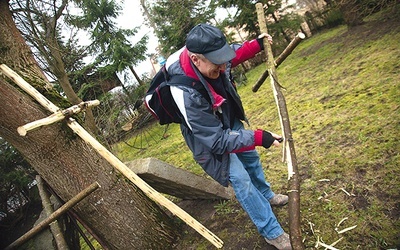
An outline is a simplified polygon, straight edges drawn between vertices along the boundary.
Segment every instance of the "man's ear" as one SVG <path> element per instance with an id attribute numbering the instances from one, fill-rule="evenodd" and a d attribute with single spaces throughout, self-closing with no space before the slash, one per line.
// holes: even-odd
<path id="1" fill-rule="evenodd" d="M 190 57 L 191 60 L 195 66 L 199 66 L 200 60 L 200 58 L 195 54 L 191 54 Z"/>

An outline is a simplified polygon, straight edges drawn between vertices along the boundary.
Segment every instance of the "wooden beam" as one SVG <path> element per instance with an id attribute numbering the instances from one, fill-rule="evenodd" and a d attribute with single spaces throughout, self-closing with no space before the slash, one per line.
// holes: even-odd
<path id="1" fill-rule="evenodd" d="M 17 128 L 18 133 L 22 136 L 26 135 L 28 131 L 38 128 L 42 126 L 49 125 L 64 119 L 71 116 L 72 115 L 80 112 L 86 109 L 86 108 L 96 106 L 100 104 L 101 103 L 97 100 L 93 100 L 95 101 L 91 101 L 81 102 L 80 104 L 72 106 L 71 107 L 61 111 L 58 111 L 47 117 L 24 125 Z"/>
<path id="2" fill-rule="evenodd" d="M 274 96 L 277 106 L 283 137 L 285 138 L 284 143 L 284 154 L 288 169 L 288 175 L 289 217 L 289 226 L 291 242 L 293 249 L 300 250 L 304 249 L 304 246 L 302 242 L 300 216 L 300 195 L 299 174 L 297 168 L 297 160 L 294 148 L 294 144 L 291 130 L 289 117 L 285 99 L 280 88 L 272 51 L 271 46 L 267 39 L 264 39 L 264 50 L 268 59 L 267 62 L 267 69 L 269 73 Z M 256 7 L 258 21 L 261 33 L 269 33 L 266 25 L 263 4 L 257 2 Z"/>
<path id="3" fill-rule="evenodd" d="M 89 144 L 105 159 L 116 169 L 131 181 L 135 185 L 145 193 L 149 198 L 168 209 L 172 213 L 180 218 L 187 224 L 212 243 L 216 248 L 222 248 L 223 244 L 223 241 L 182 209 L 158 192 L 139 177 L 122 162 L 102 145 L 94 138 L 71 117 L 67 119 L 68 126 L 85 141 Z M 0 70 L 11 79 L 20 87 L 28 93 L 46 108 L 54 113 L 60 110 L 52 103 L 22 78 L 8 67 L 5 64 L 0 65 Z"/>
<path id="4" fill-rule="evenodd" d="M 75 205 L 94 191 L 101 186 L 96 182 L 90 185 L 90 186 L 83 190 L 62 206 L 53 213 L 48 217 L 15 241 L 5 248 L 5 250 L 8 250 L 15 249 L 30 239 L 35 235 L 40 232 L 45 228 L 49 226 L 49 224 L 56 220 L 62 215 Z"/>
<path id="5" fill-rule="evenodd" d="M 275 67 L 277 68 L 292 52 L 299 43 L 305 38 L 304 34 L 300 32 L 295 37 L 289 44 L 285 49 L 277 58 L 274 62 Z M 257 92 L 258 90 L 264 82 L 269 75 L 268 69 L 264 71 L 264 72 L 259 78 L 253 86 L 252 89 L 253 92 Z"/>
<path id="6" fill-rule="evenodd" d="M 96 250 L 89 238 L 88 238 L 83 230 L 79 225 L 75 217 L 73 217 L 73 213 L 70 212 L 72 211 L 68 211 L 68 215 L 75 228 L 79 233 L 80 235 L 83 239 L 88 247 L 92 250 Z M 107 249 L 102 246 L 104 250 L 108 250 Z M 94 235 L 91 236 L 95 237 Z M 99 244 L 101 245 L 100 241 Z M 95 239 L 97 240 L 96 237 Z"/>

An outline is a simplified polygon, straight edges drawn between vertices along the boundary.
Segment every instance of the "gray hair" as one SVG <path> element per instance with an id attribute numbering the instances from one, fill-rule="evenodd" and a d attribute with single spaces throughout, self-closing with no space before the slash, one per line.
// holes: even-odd
<path id="1" fill-rule="evenodd" d="M 190 57 L 191 55 L 195 55 L 200 59 L 204 59 L 202 60 L 206 59 L 204 55 L 202 54 L 192 52 L 188 50 L 188 56 Z"/>

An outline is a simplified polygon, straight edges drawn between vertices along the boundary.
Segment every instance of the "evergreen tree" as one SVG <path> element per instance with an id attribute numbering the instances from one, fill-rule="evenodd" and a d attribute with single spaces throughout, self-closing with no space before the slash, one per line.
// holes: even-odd
<path id="1" fill-rule="evenodd" d="M 198 23 L 209 23 L 215 16 L 215 11 L 216 5 L 214 0 L 209 1 L 189 0 L 160 0 L 162 1 L 157 1 L 149 8 L 147 8 L 150 14 L 150 22 L 155 28 L 155 33 L 159 40 L 160 48 L 160 53 L 165 56 L 167 56 L 183 47 L 185 43 L 187 33 Z"/>
<path id="2" fill-rule="evenodd" d="M 295 35 L 300 27 L 301 19 L 298 15 L 285 11 L 294 7 L 291 5 L 286 5 L 285 8 L 282 0 L 266 1 L 268 0 L 254 1 L 228 0 L 229 1 L 218 0 L 218 6 L 224 8 L 232 8 L 236 10 L 234 14 L 229 16 L 224 21 L 222 25 L 237 28 L 242 28 L 249 33 L 249 37 L 254 38 L 260 33 L 258 25 L 257 16 L 255 8 L 255 4 L 259 2 L 263 3 L 265 7 L 265 16 L 267 19 L 268 31 L 274 40 L 274 50 L 282 50 L 290 42 L 293 35 Z"/>
<path id="3" fill-rule="evenodd" d="M 20 222 L 24 217 L 23 215 L 32 200 L 38 200 L 37 194 L 30 189 L 33 185 L 32 182 L 35 174 L 29 163 L 19 154 L 19 152 L 2 138 L 0 136 L 0 220 L 3 228 L 10 228 Z"/>

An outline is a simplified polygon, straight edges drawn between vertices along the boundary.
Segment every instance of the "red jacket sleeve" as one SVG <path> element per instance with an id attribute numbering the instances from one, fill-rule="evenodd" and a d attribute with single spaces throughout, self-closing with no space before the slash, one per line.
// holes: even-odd
<path id="1" fill-rule="evenodd" d="M 244 42 L 242 46 L 237 50 L 236 51 L 236 57 L 231 61 L 232 65 L 232 67 L 234 67 L 245 61 L 255 57 L 256 54 L 261 51 L 260 45 L 256 39 L 253 40 Z"/>

